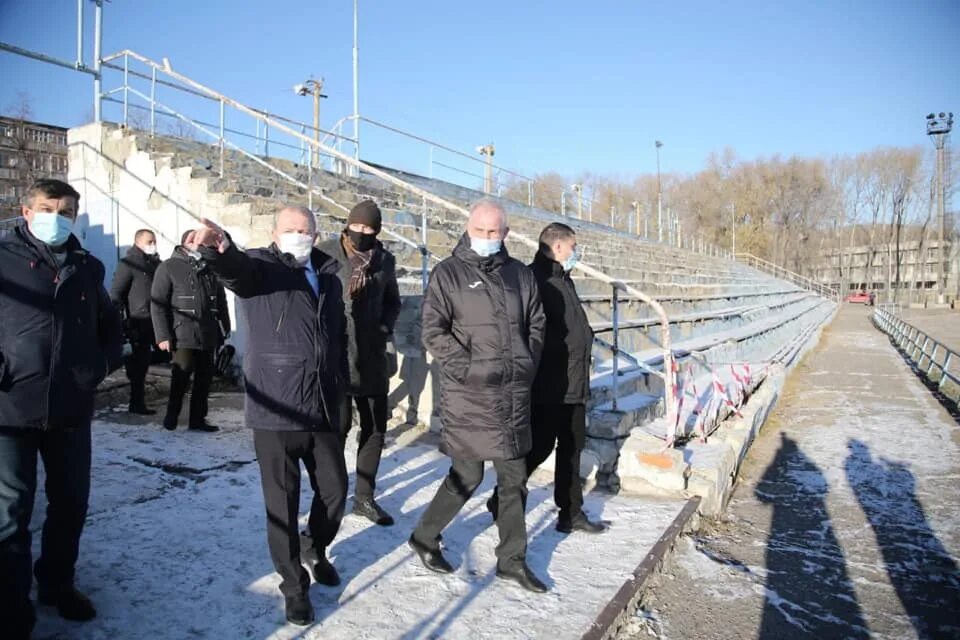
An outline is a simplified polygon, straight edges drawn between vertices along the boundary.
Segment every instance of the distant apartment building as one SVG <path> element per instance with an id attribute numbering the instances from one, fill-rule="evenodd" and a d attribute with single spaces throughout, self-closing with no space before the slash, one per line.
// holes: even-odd
<path id="1" fill-rule="evenodd" d="M 916 298 L 925 298 L 936 294 L 938 277 L 940 273 L 939 252 L 939 242 L 935 240 L 913 241 L 900 242 L 899 261 L 896 244 L 866 245 L 829 250 L 823 254 L 814 266 L 814 278 L 823 284 L 840 289 L 844 293 L 859 290 L 887 292 L 892 289 L 911 290 Z M 947 272 L 946 294 L 953 300 L 958 293 L 958 274 L 960 263 L 956 244 L 945 240 L 943 251 L 943 267 Z"/>
<path id="2" fill-rule="evenodd" d="M 0 220 L 19 215 L 22 196 L 31 183 L 38 178 L 49 177 L 67 180 L 67 129 L 59 127 L 0 115 Z"/>

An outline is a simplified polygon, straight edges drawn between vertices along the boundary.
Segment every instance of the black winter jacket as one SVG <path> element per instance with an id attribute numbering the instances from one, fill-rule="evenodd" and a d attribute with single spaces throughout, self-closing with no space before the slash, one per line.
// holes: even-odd
<path id="1" fill-rule="evenodd" d="M 170 341 L 173 349 L 194 349 L 212 351 L 218 348 L 223 338 L 230 330 L 230 322 L 224 289 L 204 260 L 197 260 L 186 254 L 185 250 L 178 246 L 169 259 L 160 264 L 156 271 L 151 289 L 151 312 L 156 342 Z"/>
<path id="2" fill-rule="evenodd" d="M 536 278 L 546 318 L 546 325 L 543 351 L 533 388 L 533 404 L 585 404 L 589 396 L 589 370 L 592 350 L 593 332 L 582 306 L 572 280 L 559 263 L 538 252 L 530 266 Z"/>
<path id="3" fill-rule="evenodd" d="M 155 272 L 161 262 L 158 256 L 145 254 L 138 246 L 131 246 L 126 255 L 120 262 L 115 270 L 110 291 L 110 298 L 121 313 L 125 320 L 125 330 L 132 343 L 142 342 L 149 344 L 155 343 L 151 317 L 151 288 Z"/>
<path id="4" fill-rule="evenodd" d="M 524 455 L 531 449 L 530 392 L 542 351 L 545 320 L 535 279 L 532 272 L 520 262 L 509 257 L 505 247 L 493 256 L 481 257 L 470 248 L 468 237 L 464 234 L 450 257 L 435 266 L 422 305 L 422 337 L 424 346 L 439 364 L 440 372 L 442 436 L 440 450 L 456 459 L 481 460 L 515 459 Z"/>
<path id="5" fill-rule="evenodd" d="M 88 428 L 92 415 L 95 389 L 108 372 L 121 364 L 122 339 L 119 317 L 104 288 L 104 266 L 99 260 L 83 249 L 75 236 L 69 236 L 64 253 L 53 254 L 50 248 L 32 236 L 24 222 L 0 242 L 0 402 L 0 426 L 16 428 Z"/>
<path id="6" fill-rule="evenodd" d="M 358 298 L 352 300 L 348 291 L 352 268 L 340 237 L 319 244 L 318 249 L 336 260 L 342 286 L 346 318 L 346 333 L 349 371 L 347 392 L 351 395 L 360 396 L 384 395 L 388 393 L 389 379 L 386 350 L 388 340 L 392 333 L 401 308 L 401 302 L 395 271 L 395 257 L 380 244 L 380 254 L 368 271 L 368 281 Z"/>
<path id="7" fill-rule="evenodd" d="M 243 252 L 231 244 L 222 255 L 212 248 L 200 249 L 209 267 L 240 300 L 247 339 L 243 368 L 246 397 L 245 420 L 249 428 L 282 431 L 312 431 L 336 429 L 339 424 L 339 400 L 343 395 L 346 372 L 345 325 L 342 288 L 336 260 L 314 248 L 311 259 L 319 280 L 319 296 L 315 295 L 305 276 L 305 270 L 288 254 L 280 253 L 276 246 Z"/>

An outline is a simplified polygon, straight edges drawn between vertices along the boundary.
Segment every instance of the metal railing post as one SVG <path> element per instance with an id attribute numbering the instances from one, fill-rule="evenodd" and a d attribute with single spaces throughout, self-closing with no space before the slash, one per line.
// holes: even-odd
<path id="1" fill-rule="evenodd" d="M 225 105 L 222 99 L 219 102 L 220 109 L 219 110 L 219 173 L 221 178 L 224 177 L 224 166 L 225 144 L 224 130 L 225 128 Z"/>
<path id="2" fill-rule="evenodd" d="M 128 75 L 129 57 L 125 55 L 124 59 L 123 82 L 123 103 L 122 120 L 124 128 L 128 128 L 128 95 L 129 79 Z"/>
<path id="3" fill-rule="evenodd" d="M 942 370 L 940 378 L 938 382 L 938 391 L 942 392 L 942 389 L 944 382 L 948 377 L 948 373 L 953 354 L 954 352 L 948 351 Z"/>
<path id="4" fill-rule="evenodd" d="M 612 382 L 612 410 L 617 412 L 618 408 L 619 376 L 619 289 L 617 282 L 612 285 L 612 309 L 613 351 Z"/>
<path id="5" fill-rule="evenodd" d="M 428 229 L 428 215 L 426 198 L 422 197 L 421 210 L 421 244 L 420 248 L 421 254 L 421 281 L 422 293 L 425 293 L 428 285 L 429 275 Z"/>
<path id="6" fill-rule="evenodd" d="M 156 111 L 155 107 L 156 99 L 156 69 L 151 67 L 151 79 L 150 102 L 150 132 L 151 136 L 155 136 L 156 132 Z"/>
<path id="7" fill-rule="evenodd" d="M 269 135 L 270 130 L 269 127 L 269 121 L 264 121 L 264 155 L 266 158 L 270 158 L 269 145 L 270 140 Z"/>
<path id="8" fill-rule="evenodd" d="M 103 0 L 95 0 L 94 58 L 93 62 L 94 78 L 94 121 L 98 123 L 102 121 L 102 66 L 101 62 L 102 52 L 102 26 Z"/>
<path id="9" fill-rule="evenodd" d="M 310 162 L 308 162 L 308 179 L 307 183 L 308 187 L 308 208 L 313 209 L 313 154 L 311 149 L 310 158 Z"/>

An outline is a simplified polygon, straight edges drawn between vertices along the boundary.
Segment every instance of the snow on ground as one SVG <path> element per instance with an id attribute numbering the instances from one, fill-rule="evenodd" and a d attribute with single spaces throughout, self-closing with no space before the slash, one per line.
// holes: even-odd
<path id="1" fill-rule="evenodd" d="M 589 494 L 586 510 L 611 522 L 611 530 L 602 536 L 562 535 L 555 531 L 556 511 L 552 498 L 553 487 L 536 476 L 531 483 L 528 512 L 529 564 L 551 587 L 547 595 L 536 595 L 494 578 L 497 531 L 484 505 L 495 481 L 491 469 L 476 495 L 443 535 L 446 554 L 458 570 L 450 576 L 438 576 L 423 568 L 405 542 L 449 467 L 447 459 L 436 450 L 434 435 L 404 426 L 391 430 L 381 470 L 378 501 L 397 518 L 397 525 L 386 529 L 349 514 L 329 552 L 344 581 L 339 588 L 312 585 L 310 592 L 318 622 L 305 630 L 285 623 L 276 574 L 269 559 L 259 475 L 249 430 L 244 429 L 238 396 L 212 397 L 210 422 L 223 428 L 217 435 L 163 431 L 155 420 L 137 422 L 122 413 L 100 415 L 94 424 L 93 493 L 78 566 L 77 585 L 95 601 L 99 618 L 85 625 L 62 621 L 50 607 L 40 607 L 34 638 L 397 638 L 579 638 L 681 509 L 683 502 Z M 34 513 L 34 555 L 38 553 L 45 499 L 41 491 Z M 304 527 L 312 494 L 304 476 L 300 522 Z M 356 444 L 351 435 L 347 458 L 352 483 Z"/>

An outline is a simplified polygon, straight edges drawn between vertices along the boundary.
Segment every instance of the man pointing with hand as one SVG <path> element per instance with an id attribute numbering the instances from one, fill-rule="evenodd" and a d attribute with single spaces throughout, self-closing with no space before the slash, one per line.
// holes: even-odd
<path id="1" fill-rule="evenodd" d="M 338 410 L 346 373 L 344 303 L 337 261 L 314 247 L 317 234 L 315 217 L 307 207 L 286 206 L 275 215 L 271 246 L 244 252 L 238 249 L 221 227 L 204 218 L 202 227 L 190 233 L 183 244 L 189 249 L 199 251 L 213 273 L 240 299 L 249 337 L 243 365 L 246 399 L 245 422 L 253 431 L 267 515 L 267 536 L 272 560 L 282 580 L 279 588 L 284 596 L 287 621 L 306 626 L 315 617 L 308 593 L 310 578 L 302 566 L 305 562 L 316 581 L 333 587 L 341 582 L 338 573 L 326 557 L 326 550 L 336 535 L 343 515 L 347 488 L 347 474 L 338 431 Z M 305 464 L 314 492 L 306 537 L 301 538 L 298 531 L 298 511 L 300 496 L 300 460 Z"/>

